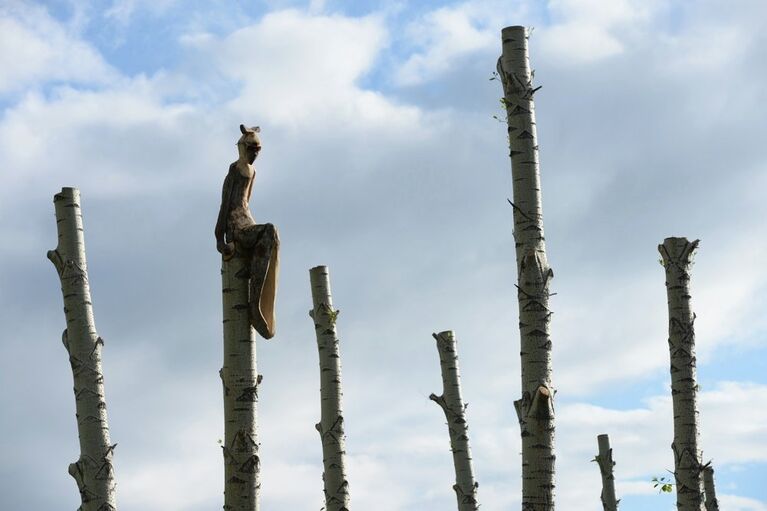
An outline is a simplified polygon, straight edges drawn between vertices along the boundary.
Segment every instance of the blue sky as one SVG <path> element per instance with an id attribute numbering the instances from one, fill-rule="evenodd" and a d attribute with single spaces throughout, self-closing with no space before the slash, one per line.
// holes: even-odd
<path id="1" fill-rule="evenodd" d="M 263 147 L 252 205 L 256 219 L 276 224 L 283 240 L 277 338 L 259 345 L 263 507 L 280 511 L 322 506 L 321 451 L 313 426 L 319 416 L 317 356 L 310 319 L 309 267 L 329 264 L 341 335 L 352 506 L 364 510 L 433 511 L 454 507 L 449 443 L 441 411 L 426 398 L 441 385 L 432 331 L 456 331 L 481 505 L 489 511 L 519 506 L 519 434 L 511 404 L 519 392 L 518 339 L 511 213 L 511 183 L 504 128 L 496 122 L 500 85 L 490 79 L 500 47 L 500 28 L 513 24 L 532 26 L 531 56 L 540 90 L 536 95 L 546 235 L 553 281 L 554 382 L 557 392 L 558 508 L 600 510 L 598 469 L 592 462 L 598 433 L 610 433 L 623 511 L 674 508 L 673 498 L 655 493 L 649 480 L 673 467 L 664 281 L 656 246 L 670 234 L 702 239 L 692 281 L 698 344 L 702 449 L 714 463 L 723 510 L 767 511 L 767 319 L 766 160 L 763 147 L 767 98 L 767 8 L 762 1 L 561 0 L 424 2 L 240 1 L 117 0 L 108 2 L 0 2 L 0 311 L 0 404 L 7 412 L 0 416 L 0 489 L 4 507 L 37 511 L 77 506 L 77 491 L 65 467 L 78 456 L 70 371 L 59 338 L 64 324 L 58 280 L 44 253 L 56 243 L 51 197 L 63 186 L 78 186 L 82 192 L 90 275 L 98 330 L 105 340 L 104 369 L 121 509 L 199 511 L 222 505 L 220 364 L 221 351 L 219 259 L 212 234 L 223 177 L 235 154 L 239 123 L 262 126 Z"/>

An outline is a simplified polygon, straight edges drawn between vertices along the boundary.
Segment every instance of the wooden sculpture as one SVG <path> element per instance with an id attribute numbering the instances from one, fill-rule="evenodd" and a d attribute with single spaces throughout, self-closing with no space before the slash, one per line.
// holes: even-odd
<path id="1" fill-rule="evenodd" d="M 217 248 L 225 262 L 236 256 L 249 260 L 249 285 L 250 289 L 249 302 L 249 317 L 251 325 L 263 338 L 270 339 L 275 335 L 275 313 L 274 308 L 279 267 L 279 238 L 277 230 L 272 223 L 256 224 L 249 208 L 249 203 L 256 174 L 253 164 L 261 149 L 260 127 L 248 128 L 241 124 L 240 129 L 242 134 L 237 143 L 239 159 L 231 164 L 223 184 L 221 205 L 215 229 Z"/>

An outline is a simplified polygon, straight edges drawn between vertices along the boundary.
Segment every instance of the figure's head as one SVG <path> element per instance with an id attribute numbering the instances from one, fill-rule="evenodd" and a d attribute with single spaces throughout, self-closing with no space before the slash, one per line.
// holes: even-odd
<path id="1" fill-rule="evenodd" d="M 241 124 L 240 129 L 242 135 L 237 143 L 239 155 L 245 158 L 252 165 L 261 149 L 261 142 L 258 133 L 260 133 L 260 128 L 259 126 L 248 128 Z"/>

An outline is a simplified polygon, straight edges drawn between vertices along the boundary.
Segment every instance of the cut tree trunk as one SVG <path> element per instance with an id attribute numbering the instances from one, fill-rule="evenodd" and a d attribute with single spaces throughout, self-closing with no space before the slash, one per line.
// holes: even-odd
<path id="1" fill-rule="evenodd" d="M 467 420 L 465 414 L 466 406 L 463 402 L 461 394 L 460 377 L 456 342 L 453 331 L 445 331 L 434 335 L 439 353 L 443 386 L 443 393 L 439 396 L 432 394 L 428 397 L 441 407 L 445 415 L 449 431 L 450 441 L 456 478 L 456 482 L 453 487 L 457 498 L 458 511 L 476 511 L 480 508 L 477 499 L 477 492 L 478 484 L 475 480 L 473 472 L 471 452 L 469 444 Z"/>
<path id="2" fill-rule="evenodd" d="M 690 242 L 685 238 L 669 237 L 658 247 L 665 270 L 669 319 L 669 334 L 670 366 L 674 422 L 674 437 L 672 448 L 674 454 L 675 468 L 674 472 L 677 496 L 677 510 L 682 511 L 701 511 L 703 504 L 701 477 L 703 469 L 699 447 L 696 370 L 695 339 L 694 324 L 695 316 L 690 307 L 690 271 L 694 252 L 699 244 L 698 240 Z"/>
<path id="3" fill-rule="evenodd" d="M 551 356 L 549 286 L 554 273 L 548 265 L 544 238 L 537 137 L 534 112 L 532 74 L 529 64 L 528 47 L 528 31 L 524 26 L 505 27 L 502 32 L 503 50 L 497 68 L 504 90 L 504 103 L 507 113 L 508 137 L 512 171 L 514 233 L 518 274 L 519 323 L 521 338 L 521 375 L 522 397 L 514 403 L 521 429 L 522 443 L 522 511 L 554 511 L 555 464 L 554 443 L 554 416 Z"/>
<path id="4" fill-rule="evenodd" d="M 323 476 L 326 511 L 349 511 L 350 499 L 345 463 L 345 439 L 342 406 L 341 368 L 338 336 L 336 329 L 336 321 L 340 311 L 333 309 L 328 268 L 324 266 L 318 266 L 310 269 L 310 278 L 313 306 L 310 315 L 314 323 L 318 347 L 321 385 L 321 420 L 315 426 L 321 437 L 324 469 Z"/>
<path id="5" fill-rule="evenodd" d="M 58 246 L 47 253 L 60 278 L 67 326 L 62 335 L 62 341 L 68 353 L 73 373 L 77 420 L 80 448 L 80 458 L 74 463 L 70 464 L 68 470 L 77 483 L 81 498 L 81 511 L 116 511 L 116 482 L 112 463 L 115 444 L 110 443 L 101 359 L 103 340 L 96 332 L 89 286 L 79 189 L 63 187 L 61 192 L 54 196 L 54 202 L 58 235 Z"/>
<path id="6" fill-rule="evenodd" d="M 704 467 L 703 473 L 705 496 L 705 507 L 706 511 L 719 511 L 718 501 L 716 495 L 714 480 L 714 470 L 710 463 Z"/>
<path id="7" fill-rule="evenodd" d="M 601 500 L 604 511 L 617 511 L 619 502 L 616 498 L 613 468 L 615 465 L 613 458 L 608 435 L 604 434 L 597 436 L 598 444 L 598 453 L 595 459 L 599 467 L 602 481 L 602 487 Z"/>
<path id="8" fill-rule="evenodd" d="M 225 473 L 224 509 L 228 511 L 257 511 L 259 507 L 260 479 L 260 465 L 257 420 L 258 386 L 262 377 L 257 374 L 256 357 L 256 339 L 249 320 L 249 260 L 238 254 L 231 259 L 222 263 L 223 324 L 224 338 L 224 361 L 220 374 L 223 384 L 225 429 L 223 450 Z"/>

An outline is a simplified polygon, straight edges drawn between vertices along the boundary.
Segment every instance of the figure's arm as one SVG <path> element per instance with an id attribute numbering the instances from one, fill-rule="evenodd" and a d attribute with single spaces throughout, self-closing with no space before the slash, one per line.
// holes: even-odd
<path id="1" fill-rule="evenodd" d="M 234 181 L 231 175 L 231 167 L 230 171 L 225 178 L 222 191 L 222 197 L 221 204 L 217 221 L 215 228 L 215 234 L 217 242 L 217 249 L 223 256 L 226 261 L 234 255 L 234 242 L 227 243 L 225 237 L 229 213 L 231 207 L 232 189 L 234 185 Z"/>
<path id="2" fill-rule="evenodd" d="M 256 173 L 255 169 L 254 168 L 253 175 L 248 183 L 248 187 L 246 197 L 246 201 L 249 202 L 252 194 L 252 190 L 255 179 Z"/>

